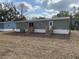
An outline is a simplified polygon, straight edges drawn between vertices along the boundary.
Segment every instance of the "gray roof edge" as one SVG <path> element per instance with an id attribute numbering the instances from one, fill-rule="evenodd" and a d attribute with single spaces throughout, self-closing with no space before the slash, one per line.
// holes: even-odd
<path id="1" fill-rule="evenodd" d="M 53 17 L 55 18 L 51 18 L 57 20 L 66 19 L 70 19 L 70 17 Z"/>
<path id="2" fill-rule="evenodd" d="M 13 22 L 28 22 L 39 21 L 46 21 L 57 20 L 66 20 L 71 18 L 69 17 L 55 17 L 51 19 L 50 18 L 42 19 L 34 19 L 30 20 L 18 21 L 12 21 L 4 22 L 0 22 L 0 23 L 4 23 Z"/>

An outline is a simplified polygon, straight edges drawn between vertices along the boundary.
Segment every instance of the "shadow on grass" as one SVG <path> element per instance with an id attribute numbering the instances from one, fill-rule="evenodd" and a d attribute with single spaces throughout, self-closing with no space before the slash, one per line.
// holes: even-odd
<path id="1" fill-rule="evenodd" d="M 8 36 L 12 35 L 10 36 L 15 36 L 28 37 L 35 37 L 42 38 L 46 38 L 59 39 L 70 39 L 70 35 L 68 34 L 69 35 L 61 34 L 49 34 L 41 33 L 43 34 L 39 33 L 27 33 L 15 32 L 11 32 L 7 33 L 2 33 L 5 35 L 10 35 Z"/>

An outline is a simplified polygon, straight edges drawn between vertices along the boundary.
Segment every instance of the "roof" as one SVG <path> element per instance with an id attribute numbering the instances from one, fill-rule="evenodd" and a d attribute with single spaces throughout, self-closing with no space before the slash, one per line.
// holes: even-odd
<path id="1" fill-rule="evenodd" d="M 57 20 L 69 20 L 71 18 L 69 17 L 55 17 L 51 19 L 50 18 L 42 19 L 33 19 L 21 21 L 12 21 L 4 22 L 0 22 L 0 23 L 4 23 L 13 22 L 30 22 L 41 21 L 46 21 Z"/>
<path id="2" fill-rule="evenodd" d="M 69 17 L 55 17 L 51 19 L 50 18 L 42 19 L 33 19 L 29 21 L 46 21 L 57 20 L 69 20 L 71 18 Z"/>
<path id="3" fill-rule="evenodd" d="M 57 20 L 69 20 L 71 18 L 69 17 L 55 17 L 51 19 L 50 18 L 42 19 L 33 19 L 22 21 L 15 21 L 18 22 L 30 22 L 41 21 L 46 21 Z"/>

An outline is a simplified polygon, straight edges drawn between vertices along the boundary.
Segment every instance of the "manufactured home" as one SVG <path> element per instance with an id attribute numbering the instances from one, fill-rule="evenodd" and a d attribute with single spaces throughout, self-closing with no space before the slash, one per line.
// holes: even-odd
<path id="1" fill-rule="evenodd" d="M 12 21 L 8 21 L 10 22 L 0 22 L 0 31 L 14 31 L 12 30 L 16 29 L 16 22 Z"/>
<path id="2" fill-rule="evenodd" d="M 46 19 L 35 19 L 23 21 L 16 22 L 16 28 L 21 30 L 19 31 L 21 32 L 26 32 L 35 33 L 33 32 L 40 33 L 48 33 L 61 34 L 69 34 L 70 32 L 70 17 L 56 17 L 58 18 Z"/>

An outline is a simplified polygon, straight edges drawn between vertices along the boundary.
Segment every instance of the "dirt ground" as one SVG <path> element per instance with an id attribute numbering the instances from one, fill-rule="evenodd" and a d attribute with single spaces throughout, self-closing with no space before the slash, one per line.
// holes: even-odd
<path id="1" fill-rule="evenodd" d="M 0 32 L 0 59 L 79 59 L 79 32 L 77 31 L 72 31 L 72 33 L 70 37 L 65 35 L 55 35 L 39 34 L 34 34 L 18 33 L 12 33 Z"/>

